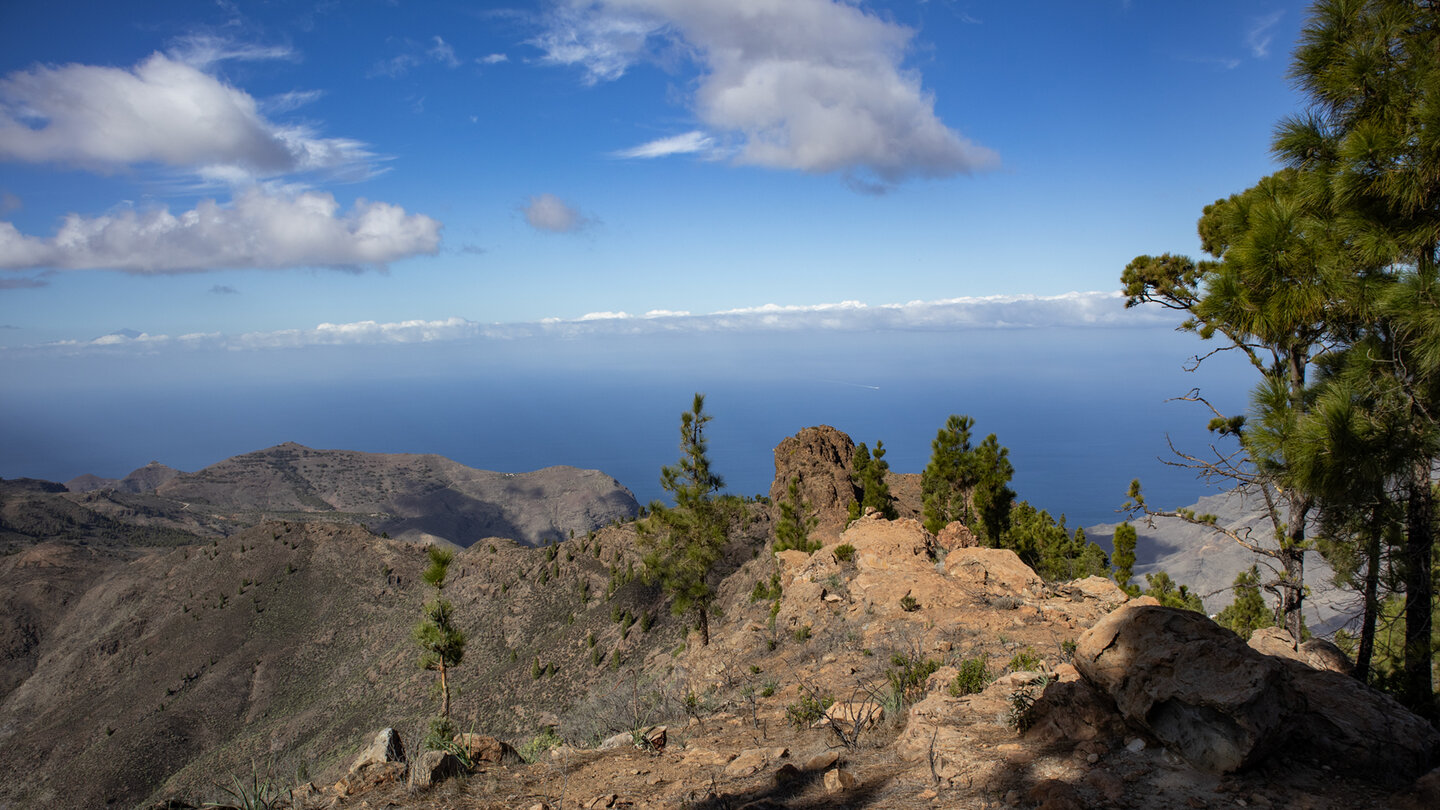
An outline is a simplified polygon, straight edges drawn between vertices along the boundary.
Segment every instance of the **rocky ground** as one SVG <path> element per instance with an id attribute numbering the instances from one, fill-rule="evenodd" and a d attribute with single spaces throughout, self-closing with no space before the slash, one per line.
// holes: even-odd
<path id="1" fill-rule="evenodd" d="M 913 521 L 887 522 L 870 516 L 812 555 L 795 552 L 749 562 L 726 582 L 726 616 L 715 625 L 713 644 L 674 656 L 658 651 L 607 693 L 579 703 L 556 726 L 577 728 L 577 713 L 631 720 L 638 734 L 621 733 L 594 746 L 558 745 L 527 764 L 500 754 L 463 775 L 431 777 L 434 762 L 384 769 L 361 758 L 350 773 L 324 789 L 308 787 L 294 801 L 295 807 L 512 808 L 966 807 L 983 808 L 1380 808 L 1435 806 L 1414 782 L 1433 761 L 1440 735 L 1417 718 L 1343 676 L 1256 652 L 1199 614 L 1183 614 L 1214 629 L 1174 629 L 1170 609 L 1133 604 L 1112 583 L 1097 579 L 1046 586 L 1009 551 L 944 546 Z M 1346 700 L 1370 700 L 1383 716 L 1352 714 L 1311 694 L 1311 704 L 1295 706 L 1292 666 L 1339 679 Z M 1323 710 L 1329 747 L 1297 744 L 1294 721 Z M 983 660 L 992 679 L 975 695 L 955 687 L 962 666 Z M 783 591 L 778 601 L 741 595 L 775 566 Z M 896 674 L 918 662 L 934 662 L 909 684 L 902 701 L 893 697 Z M 1167 725 L 1154 705 L 1211 706 Z M 1124 715 L 1141 692 L 1150 724 Z M 1374 750 L 1362 764 L 1347 747 L 1361 738 Z M 1201 659 L 1195 684 L 1183 673 L 1190 656 Z M 1132 668 L 1113 685 L 1102 674 L 1118 666 Z M 838 550 L 844 544 L 855 548 L 848 562 Z"/>

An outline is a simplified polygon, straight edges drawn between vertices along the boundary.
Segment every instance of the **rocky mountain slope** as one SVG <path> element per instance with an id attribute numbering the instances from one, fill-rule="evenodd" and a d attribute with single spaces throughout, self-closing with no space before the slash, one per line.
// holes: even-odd
<path id="1" fill-rule="evenodd" d="M 194 473 L 182 473 L 155 461 L 118 480 L 85 475 L 63 485 L 48 482 L 0 481 L 0 551 L 50 539 L 117 546 L 170 545 L 230 534 L 263 521 L 277 519 L 322 520 L 363 524 L 378 533 L 423 543 L 438 539 L 464 548 L 480 538 L 503 536 L 531 546 L 556 541 L 635 516 L 639 507 L 630 491 L 602 472 L 559 466 L 519 474 L 478 470 L 436 455 L 384 454 L 312 449 L 288 442 L 269 449 L 236 456 Z"/>
<path id="2" fill-rule="evenodd" d="M 438 701 L 409 634 L 425 597 L 423 548 L 352 525 L 290 520 L 168 548 L 122 549 L 42 542 L 0 559 L 0 593 L 23 592 L 49 625 L 30 645 L 31 666 L 0 699 L 0 808 L 187 807 L 225 798 L 220 786 L 257 777 L 285 788 L 289 808 L 758 808 L 881 807 L 1072 808 L 1209 807 L 1378 808 L 1434 806 L 1440 773 L 1415 784 L 1440 749 L 1434 728 L 1349 678 L 1254 651 L 1202 617 L 1132 603 L 1106 579 L 1046 584 L 1008 551 L 968 547 L 965 531 L 928 534 L 914 519 L 836 522 L 853 498 L 830 453 L 849 439 L 837 431 L 808 429 L 776 450 L 777 487 L 798 474 L 804 491 L 834 495 L 819 505 L 821 525 L 834 525 L 820 551 L 769 553 L 774 507 L 748 502 L 722 561 L 710 647 L 668 611 L 662 593 L 634 578 L 638 557 L 633 524 L 611 525 L 543 549 L 487 538 L 458 552 L 446 592 L 470 638 L 464 663 L 451 674 L 459 728 L 498 739 L 473 750 L 496 752 L 462 777 L 439 780 L 446 762 L 415 750 Z M 356 758 L 384 726 L 398 730 L 405 752 L 389 764 Z M 534 759 L 525 765 L 501 741 Z"/>
<path id="3" fill-rule="evenodd" d="M 1201 596 L 1209 613 L 1217 613 L 1232 601 L 1231 587 L 1237 574 L 1257 564 L 1265 575 L 1268 559 L 1249 551 L 1230 538 L 1208 528 L 1172 518 L 1158 517 L 1148 520 L 1142 516 L 1133 522 L 1137 532 L 1136 582 L 1143 584 L 1145 575 L 1163 571 Z M 1305 554 L 1306 598 L 1306 622 L 1315 632 L 1330 633 L 1349 622 L 1361 610 L 1357 594 L 1339 589 L 1332 583 L 1334 572 L 1318 551 Z M 1215 514 L 1219 526 L 1246 534 L 1262 546 L 1273 547 L 1271 527 L 1261 499 L 1233 491 L 1203 497 L 1187 508 L 1198 514 Z M 1118 523 L 1107 523 L 1085 529 L 1091 538 L 1109 540 Z"/>

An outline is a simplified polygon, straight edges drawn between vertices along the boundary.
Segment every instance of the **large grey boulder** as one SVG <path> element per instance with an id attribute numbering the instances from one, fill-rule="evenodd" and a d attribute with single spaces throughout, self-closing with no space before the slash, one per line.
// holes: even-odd
<path id="1" fill-rule="evenodd" d="M 1391 786 L 1406 785 L 1432 767 L 1440 750 L 1440 732 L 1392 699 L 1339 672 L 1316 669 L 1291 649 L 1289 658 L 1262 654 L 1201 614 L 1161 606 L 1127 604 L 1108 615 L 1079 638 L 1074 663 L 1083 677 L 1110 696 L 1125 721 L 1145 730 L 1197 767 L 1225 773 L 1253 765 L 1274 751 L 1316 760 L 1332 769 Z"/>
<path id="2" fill-rule="evenodd" d="M 1256 653 L 1237 636 L 1198 613 L 1159 606 L 1123 606 L 1108 615 L 1078 639 L 1074 664 L 1082 676 L 1111 696 L 1124 719 L 1141 727 L 1196 766 L 1216 772 L 1230 772 L 1258 762 L 1282 741 L 1286 718 L 1303 708 L 1303 702 L 1288 686 L 1287 672 L 1280 660 Z"/>

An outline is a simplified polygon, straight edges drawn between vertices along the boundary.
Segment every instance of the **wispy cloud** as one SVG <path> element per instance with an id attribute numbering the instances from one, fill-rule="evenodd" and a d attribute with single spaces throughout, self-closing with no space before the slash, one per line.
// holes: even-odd
<path id="1" fill-rule="evenodd" d="M 432 45 L 426 52 L 432 59 L 452 69 L 458 67 L 462 62 L 456 57 L 453 47 L 444 41 L 442 37 L 437 35 L 432 38 Z"/>
<path id="2" fill-rule="evenodd" d="M 111 269 L 137 274 L 166 274 L 237 268 L 336 267 L 350 269 L 374 267 L 419 254 L 432 254 L 438 250 L 440 223 L 422 214 L 410 214 L 397 205 L 360 200 L 344 214 L 332 194 L 311 191 L 294 195 L 269 193 L 257 187 L 241 192 L 230 206 L 204 199 L 192 210 L 173 214 L 165 207 L 142 211 L 130 209 L 94 218 L 70 213 L 52 238 L 24 236 L 9 222 L 0 222 L 0 268 L 14 270 L 47 269 Z"/>
<path id="3" fill-rule="evenodd" d="M 627 149 L 611 153 L 616 157 L 632 159 L 648 159 L 680 154 L 712 154 L 716 152 L 716 144 L 713 138 L 701 131 L 697 130 L 669 137 L 658 139 Z"/>
<path id="4" fill-rule="evenodd" d="M 235 287 L 228 285 L 213 285 L 210 290 L 211 294 L 226 295 L 234 295 L 240 293 Z"/>
<path id="5" fill-rule="evenodd" d="M 691 103 L 699 119 L 711 132 L 733 135 L 738 145 L 733 158 L 738 163 L 809 172 L 864 175 L 858 186 L 892 185 L 916 177 L 944 177 L 996 168 L 1000 157 L 988 148 L 974 144 L 941 122 L 934 112 L 934 99 L 921 85 L 918 72 L 901 68 L 913 31 L 867 12 L 862 7 L 837 0 L 756 0 L 741 5 L 730 0 L 566 0 L 551 13 L 545 33 L 531 42 L 544 52 L 542 62 L 582 67 L 586 84 L 620 79 L 633 64 L 661 52 L 690 54 L 703 68 Z"/>
<path id="6" fill-rule="evenodd" d="M 131 69 L 86 65 L 39 66 L 0 77 L 0 160 L 70 166 L 108 174 L 131 167 L 154 164 L 201 174 L 204 170 L 252 179 L 304 172 L 368 174 L 375 158 L 362 143 L 349 139 L 320 137 L 311 127 L 272 123 L 261 114 L 255 98 L 186 62 L 156 52 Z"/>
<path id="7" fill-rule="evenodd" d="M 527 223 L 537 230 L 552 233 L 575 233 L 594 225 L 596 220 L 585 215 L 577 208 L 551 193 L 544 193 L 530 198 L 522 208 Z"/>
<path id="8" fill-rule="evenodd" d="M 250 42 L 244 42 L 209 33 L 193 33 L 177 38 L 168 50 L 173 58 L 197 68 L 203 69 L 219 62 L 230 60 L 245 61 L 258 61 L 275 60 L 298 61 L 300 55 L 289 45 L 266 45 Z"/>
<path id="9" fill-rule="evenodd" d="M 509 62 L 508 56 L 503 53 L 493 53 L 477 59 L 475 62 L 486 65 L 494 65 Z"/>
<path id="10" fill-rule="evenodd" d="M 1283 16 L 1284 11 L 1276 11 L 1268 15 L 1252 19 L 1247 27 L 1245 35 L 1245 44 L 1250 50 L 1252 56 L 1258 59 L 1267 57 L 1273 37 L 1272 30 Z"/>
<path id="11" fill-rule="evenodd" d="M 698 315 L 683 311 L 653 310 L 637 316 L 621 311 L 598 311 L 571 318 L 549 318 L 531 323 L 487 324 L 456 317 L 439 320 L 413 320 L 387 323 L 370 320 L 344 324 L 323 323 L 313 328 L 228 335 L 211 333 L 170 336 L 143 333 L 129 337 L 110 335 L 96 341 L 72 341 L 29 347 L 25 351 L 79 352 L 130 347 L 151 350 L 161 346 L 237 350 L 323 346 L 453 342 L 480 340 L 517 340 L 552 337 L 569 339 L 604 336 L 659 336 L 692 333 L 871 331 L 877 330 L 928 331 L 983 329 L 1029 329 L 1053 327 L 1173 327 L 1173 318 L 1158 308 L 1125 309 L 1121 292 L 1074 292 L 1055 296 L 1028 295 L 972 297 L 871 306 L 855 301 L 813 305 L 763 305 Z"/>

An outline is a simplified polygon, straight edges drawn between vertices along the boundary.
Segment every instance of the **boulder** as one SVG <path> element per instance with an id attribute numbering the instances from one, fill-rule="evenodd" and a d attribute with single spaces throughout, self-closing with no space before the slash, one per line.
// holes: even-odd
<path id="1" fill-rule="evenodd" d="M 1304 657 L 1305 662 L 1315 669 L 1335 672 L 1348 676 L 1353 674 L 1354 666 L 1348 656 L 1335 644 L 1325 639 L 1312 639 L 1301 644 L 1299 650 Z"/>
<path id="2" fill-rule="evenodd" d="M 852 790 L 856 784 L 856 779 L 852 774 L 842 768 L 835 768 L 826 772 L 823 778 L 824 789 L 828 793 L 834 794 Z"/>
<path id="3" fill-rule="evenodd" d="M 1264 654 L 1292 660 L 1303 661 L 1305 657 L 1296 650 L 1297 646 L 1287 629 L 1276 626 L 1255 629 L 1248 642 L 1249 646 L 1253 649 Z"/>
<path id="4" fill-rule="evenodd" d="M 405 762 L 406 758 L 401 738 L 396 730 L 392 727 L 380 730 L 365 749 L 357 756 L 350 767 L 349 772 L 353 774 L 358 772 L 371 765 L 392 762 Z"/>
<path id="5" fill-rule="evenodd" d="M 1032 710 L 1033 723 L 1026 733 L 1027 739 L 1048 743 L 1067 741 L 1076 743 L 1097 740 L 1117 740 L 1125 733 L 1125 726 L 1108 697 L 1086 680 L 1063 680 L 1050 683 L 1035 703 Z"/>
<path id="6" fill-rule="evenodd" d="M 1129 595 L 1110 579 L 1097 576 L 1091 576 L 1086 578 L 1065 583 L 1056 589 L 1059 594 L 1075 601 L 1093 600 L 1108 610 L 1115 608 L 1129 600 Z"/>
<path id="7" fill-rule="evenodd" d="M 1288 756 L 1312 758 L 1331 769 L 1390 787 L 1403 787 L 1434 766 L 1440 754 L 1440 731 L 1386 696 L 1339 672 L 1317 669 L 1292 648 L 1285 658 L 1263 654 L 1197 612 L 1130 603 L 1116 610 L 1079 638 L 1074 664 L 1085 680 L 1107 694 L 1127 721 L 1142 728 L 1197 767 L 1224 773 L 1257 763 L 1272 751 L 1282 749 Z"/>
<path id="8" fill-rule="evenodd" d="M 977 547 L 956 549 L 945 558 L 945 572 L 949 576 L 990 593 L 1006 593 L 1018 594 L 1037 591 L 1043 583 L 1039 576 L 1021 560 L 1013 550 Z"/>
<path id="9" fill-rule="evenodd" d="M 491 736 L 471 733 L 457 734 L 453 739 L 454 744 L 466 753 L 471 763 L 522 764 L 523 759 L 514 748 L 507 743 Z"/>
<path id="10" fill-rule="evenodd" d="M 1435 765 L 1440 749 L 1440 735 L 1432 725 L 1403 707 L 1390 697 L 1338 672 L 1318 670 L 1300 661 L 1283 661 L 1291 676 L 1292 689 L 1303 698 L 1305 709 L 1288 719 L 1290 737 L 1301 751 L 1334 769 L 1394 788 L 1406 786 Z"/>
<path id="11" fill-rule="evenodd" d="M 449 752 L 431 750 L 423 753 L 412 768 L 411 787 L 418 789 L 428 788 L 446 779 L 457 777 L 465 770 L 460 760 Z"/>
<path id="12" fill-rule="evenodd" d="M 774 450 L 775 477 L 770 490 L 770 498 L 777 517 L 780 502 L 786 498 L 790 480 L 799 478 L 799 492 L 817 518 L 817 524 L 810 536 L 827 541 L 836 537 L 843 530 L 848 520 L 848 505 L 856 500 L 856 494 L 851 475 L 855 445 L 848 435 L 831 426 L 806 427 L 795 435 L 784 439 Z"/>
<path id="13" fill-rule="evenodd" d="M 958 548 L 971 548 L 979 546 L 979 541 L 971 531 L 962 522 L 954 521 L 945 526 L 936 536 L 937 545 L 948 552 Z"/>
<path id="14" fill-rule="evenodd" d="M 732 777 L 741 777 L 748 776 L 764 768 L 772 762 L 788 756 L 788 749 L 782 748 L 755 748 L 743 750 L 725 766 L 725 773 Z"/>
<path id="15" fill-rule="evenodd" d="M 1304 709 L 1304 700 L 1288 687 L 1287 670 L 1280 660 L 1254 652 L 1234 634 L 1198 613 L 1166 607 L 1128 604 L 1112 612 L 1079 638 L 1073 663 L 1084 678 L 1109 696 L 1124 719 L 1146 730 L 1196 767 L 1226 774 L 1259 761 L 1283 740 L 1286 719 Z"/>

